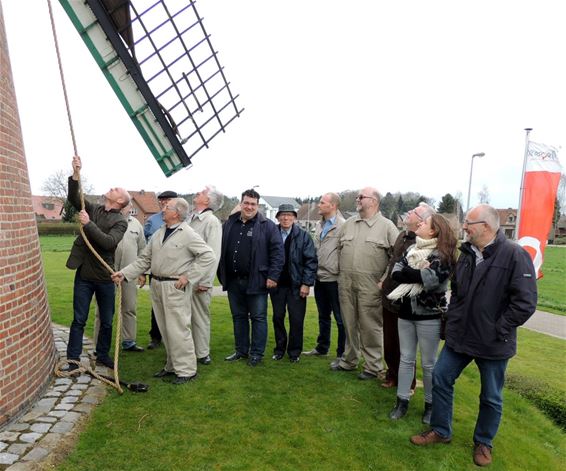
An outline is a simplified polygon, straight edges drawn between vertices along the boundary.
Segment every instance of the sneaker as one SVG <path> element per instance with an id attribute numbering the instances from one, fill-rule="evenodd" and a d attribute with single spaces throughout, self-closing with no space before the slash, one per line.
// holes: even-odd
<path id="1" fill-rule="evenodd" d="M 290 357 L 289 359 L 291 363 L 299 363 L 300 359 L 300 357 Z"/>
<path id="2" fill-rule="evenodd" d="M 492 461 L 491 448 L 484 444 L 480 443 L 476 443 L 474 446 L 473 459 L 474 463 L 478 466 L 482 467 L 490 465 Z"/>
<path id="3" fill-rule="evenodd" d="M 361 380 L 374 380 L 378 377 L 371 372 L 363 371 L 358 375 L 358 379 Z"/>
<path id="4" fill-rule="evenodd" d="M 439 435 L 434 430 L 430 429 L 417 435 L 415 435 L 410 438 L 410 442 L 415 445 L 420 446 L 424 446 L 437 443 L 442 443 L 447 444 L 451 442 L 451 438 L 446 438 Z"/>
<path id="5" fill-rule="evenodd" d="M 210 365 L 212 361 L 210 355 L 206 355 L 205 357 L 198 358 L 197 361 L 199 364 L 206 365 Z"/>
<path id="6" fill-rule="evenodd" d="M 327 353 L 322 353 L 320 352 L 315 348 L 310 351 L 302 352 L 303 355 L 310 356 L 326 356 L 329 354 Z"/>
<path id="7" fill-rule="evenodd" d="M 161 343 L 161 340 L 153 339 L 152 339 L 150 343 L 147 345 L 147 349 L 150 350 L 156 349 L 160 347 Z"/>
<path id="8" fill-rule="evenodd" d="M 282 359 L 283 358 L 283 354 L 275 353 L 274 355 L 273 353 L 272 360 L 278 361 Z"/>

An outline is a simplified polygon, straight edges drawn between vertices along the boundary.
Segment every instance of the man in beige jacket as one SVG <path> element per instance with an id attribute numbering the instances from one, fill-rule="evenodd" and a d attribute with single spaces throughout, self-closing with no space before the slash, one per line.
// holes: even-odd
<path id="1" fill-rule="evenodd" d="M 200 364 L 207 365 L 211 363 L 210 350 L 210 312 L 209 308 L 212 297 L 213 282 L 220 257 L 222 234 L 222 224 L 213 213 L 221 208 L 223 204 L 223 194 L 213 186 L 208 185 L 193 198 L 194 209 L 189 222 L 190 227 L 195 230 L 212 249 L 216 257 L 216 262 L 212 268 L 212 276 L 209 283 L 203 283 L 193 288 L 191 307 L 192 313 L 191 324 L 197 359 Z"/>
<path id="2" fill-rule="evenodd" d="M 346 332 L 346 345 L 344 354 L 341 359 L 330 364 L 333 371 L 347 371 L 356 369 L 361 355 L 365 361 L 363 369 L 358 378 L 363 380 L 374 379 L 383 372 L 382 348 L 383 338 L 382 327 L 383 323 L 381 299 L 381 291 L 378 284 L 387 267 L 393 246 L 399 232 L 393 223 L 379 212 L 380 196 L 376 188 L 366 187 L 360 191 L 356 199 L 356 208 L 359 214 L 347 220 L 340 230 L 339 287 L 340 304 Z"/>
<path id="3" fill-rule="evenodd" d="M 212 268 L 216 261 L 213 251 L 194 230 L 190 228 L 186 220 L 189 207 L 185 199 L 177 198 L 170 200 L 163 210 L 164 225 L 155 233 L 142 253 L 137 260 L 112 276 L 113 281 L 132 280 L 149 269 L 152 273 L 151 294 L 154 311 L 167 353 L 167 360 L 163 369 L 153 376 L 158 377 L 176 376 L 172 384 L 183 384 L 195 378 L 197 374 L 197 365 L 194 344 L 191 332 L 191 287 L 212 282 L 213 273 Z"/>
<path id="4" fill-rule="evenodd" d="M 316 227 L 314 241 L 317 252 L 318 263 L 317 276 L 314 289 L 314 293 L 318 311 L 319 327 L 319 333 L 316 347 L 312 350 L 303 354 L 313 356 L 324 356 L 328 354 L 331 338 L 331 314 L 335 319 L 338 333 L 336 350 L 337 358 L 341 358 L 345 348 L 345 332 L 340 308 L 338 284 L 339 264 L 339 252 L 338 248 L 339 240 L 339 230 L 345 221 L 338 211 L 340 200 L 339 194 L 333 193 L 326 193 L 321 198 L 318 205 L 321 220 L 317 222 Z"/>

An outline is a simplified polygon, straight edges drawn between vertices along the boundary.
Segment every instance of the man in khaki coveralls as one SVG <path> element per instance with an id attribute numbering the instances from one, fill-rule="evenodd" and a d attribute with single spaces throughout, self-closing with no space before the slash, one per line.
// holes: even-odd
<path id="1" fill-rule="evenodd" d="M 193 200 L 194 210 L 189 223 L 190 227 L 195 230 L 212 249 L 216 257 L 216 261 L 212 269 L 212 276 L 209 283 L 202 283 L 195 287 L 192 294 L 191 308 L 192 312 L 191 324 L 197 359 L 200 364 L 207 365 L 211 363 L 210 350 L 210 313 L 209 308 L 212 297 L 213 280 L 217 269 L 220 256 L 222 233 L 222 224 L 213 212 L 219 210 L 223 204 L 223 195 L 213 186 L 207 185 L 203 190 L 197 193 Z"/>
<path id="2" fill-rule="evenodd" d="M 195 378 L 197 365 L 193 340 L 191 332 L 191 288 L 186 286 L 190 283 L 195 286 L 212 282 L 213 273 L 212 268 L 216 261 L 213 251 L 193 229 L 185 222 L 188 212 L 188 203 L 179 197 L 171 200 L 163 210 L 164 225 L 155 233 L 144 250 L 135 262 L 113 275 L 113 281 L 131 280 L 150 269 L 152 274 L 151 293 L 154 311 L 167 353 L 167 362 L 163 369 L 153 376 L 158 377 L 177 375 L 172 384 L 182 384 Z"/>
<path id="3" fill-rule="evenodd" d="M 398 235 L 398 231 L 394 224 L 379 213 L 380 196 L 376 188 L 368 187 L 360 191 L 356 199 L 356 208 L 359 214 L 347 220 L 340 229 L 339 288 L 340 303 L 346 334 L 346 349 L 341 359 L 330 364 L 333 371 L 345 371 L 357 369 L 361 353 L 365 361 L 364 367 L 358 378 L 363 380 L 374 379 L 383 371 L 382 350 L 382 327 L 383 323 L 381 299 L 381 293 L 378 284 L 388 264 L 391 250 Z"/>

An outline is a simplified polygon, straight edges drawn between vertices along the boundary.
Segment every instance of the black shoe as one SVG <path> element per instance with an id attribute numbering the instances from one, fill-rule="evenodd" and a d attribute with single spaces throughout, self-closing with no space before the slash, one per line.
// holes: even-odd
<path id="1" fill-rule="evenodd" d="M 96 361 L 96 365 L 99 365 L 104 366 L 110 369 L 114 369 L 114 361 L 109 358 L 102 358 L 98 357 Z"/>
<path id="2" fill-rule="evenodd" d="M 358 376 L 358 379 L 363 380 L 368 380 L 372 379 L 374 380 L 378 377 L 372 373 L 366 371 L 362 371 Z"/>
<path id="3" fill-rule="evenodd" d="M 196 379 L 197 375 L 196 372 L 194 375 L 190 376 L 177 376 L 171 383 L 171 384 L 178 385 L 184 384 L 193 380 Z"/>
<path id="4" fill-rule="evenodd" d="M 152 339 L 150 343 L 147 345 L 147 349 L 150 350 L 159 348 L 161 344 L 161 340 L 153 339 Z"/>
<path id="5" fill-rule="evenodd" d="M 283 358 L 283 354 L 276 353 L 272 356 L 272 360 L 274 360 L 278 361 L 282 359 Z"/>
<path id="6" fill-rule="evenodd" d="M 408 410 L 409 402 L 410 401 L 402 399 L 398 397 L 397 398 L 396 404 L 395 406 L 391 411 L 389 414 L 389 418 L 393 420 L 397 420 L 400 419 L 405 416 Z"/>
<path id="7" fill-rule="evenodd" d="M 247 364 L 251 367 L 256 367 L 262 361 L 262 357 L 258 356 L 251 356 L 248 361 Z"/>
<path id="8" fill-rule="evenodd" d="M 210 355 L 207 355 L 207 356 L 200 358 L 197 359 L 198 364 L 207 365 L 211 364 L 211 360 L 212 362 Z"/>
<path id="9" fill-rule="evenodd" d="M 353 371 L 342 367 L 339 363 L 340 362 L 332 362 L 330 365 L 330 369 L 333 371 Z"/>
<path id="10" fill-rule="evenodd" d="M 69 363 L 64 367 L 59 370 L 62 372 L 64 372 L 69 373 L 78 369 L 79 367 L 80 366 L 74 363 Z M 78 361 L 80 360 L 75 360 Z"/>
<path id="11" fill-rule="evenodd" d="M 425 402 L 424 413 L 423 411 L 422 419 L 422 423 L 429 425 L 430 425 L 431 421 L 432 407 L 432 403 Z"/>
<path id="12" fill-rule="evenodd" d="M 130 346 L 122 349 L 124 350 L 122 351 L 135 352 L 143 352 L 144 350 L 144 348 L 137 345 L 138 344 L 134 344 Z"/>
<path id="13" fill-rule="evenodd" d="M 153 375 L 154 377 L 158 378 L 162 378 L 168 376 L 175 376 L 175 373 L 171 371 L 167 371 L 164 369 L 161 370 Z"/>
<path id="14" fill-rule="evenodd" d="M 234 353 L 226 357 L 225 356 L 225 361 L 229 361 L 230 362 L 239 360 L 243 358 L 248 358 L 248 355 L 246 354 L 242 354 L 238 352 L 234 352 Z"/>
<path id="15" fill-rule="evenodd" d="M 300 357 L 290 357 L 290 362 L 293 363 L 299 363 L 300 359 Z"/>

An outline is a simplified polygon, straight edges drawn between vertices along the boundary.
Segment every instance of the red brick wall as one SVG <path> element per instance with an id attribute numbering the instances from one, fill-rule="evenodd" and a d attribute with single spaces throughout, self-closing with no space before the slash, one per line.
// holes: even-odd
<path id="1" fill-rule="evenodd" d="M 32 206 L 30 185 L 8 52 L 2 8 L 0 3 L 0 427 L 33 403 L 49 381 L 56 357 L 56 352 L 52 333 L 37 230 Z"/>

